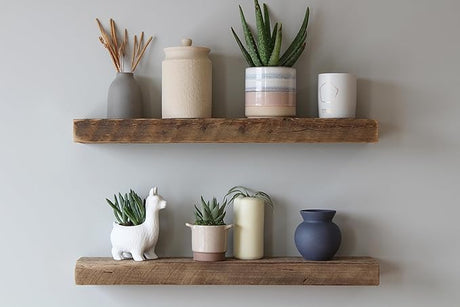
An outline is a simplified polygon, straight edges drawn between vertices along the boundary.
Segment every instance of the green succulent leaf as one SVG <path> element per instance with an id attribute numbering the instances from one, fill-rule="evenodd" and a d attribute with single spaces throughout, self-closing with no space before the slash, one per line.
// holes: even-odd
<path id="1" fill-rule="evenodd" d="M 223 225 L 225 224 L 223 220 L 225 216 L 225 207 L 228 202 L 224 201 L 221 207 L 219 203 L 215 197 L 210 201 L 205 201 L 203 197 L 201 197 L 201 211 L 196 204 L 194 207 L 195 225 Z"/>
<path id="2" fill-rule="evenodd" d="M 277 31 L 278 31 L 278 25 L 279 27 L 278 23 L 275 23 L 271 37 L 271 43 L 270 48 L 271 52 L 273 52 L 273 48 L 275 44 Z"/>
<path id="3" fill-rule="evenodd" d="M 306 39 L 307 35 L 307 29 L 309 18 L 310 11 L 309 7 L 307 7 L 303 21 L 301 26 L 295 38 L 288 48 L 281 57 L 280 59 L 280 63 L 286 63 L 288 60 L 294 58 L 292 57 L 299 49 L 304 43 Z M 299 55 L 298 55 L 296 60 L 297 60 L 301 53 L 301 51 Z M 295 62 L 295 61 L 290 65 L 291 67 Z M 304 47 L 302 50 L 303 51 Z"/>
<path id="4" fill-rule="evenodd" d="M 267 65 L 269 60 L 270 54 L 270 47 L 271 43 L 270 38 L 270 31 L 267 32 L 262 15 L 262 12 L 258 0 L 254 0 L 255 9 L 256 23 L 257 30 L 258 46 L 258 50 L 261 61 L 263 65 Z"/>
<path id="5" fill-rule="evenodd" d="M 251 58 L 251 57 L 246 49 L 243 45 L 240 39 L 237 35 L 233 28 L 231 28 L 231 30 L 236 41 L 246 61 L 250 67 L 254 67 L 255 65 Z"/>
<path id="6" fill-rule="evenodd" d="M 115 205 L 113 202 L 106 198 L 107 203 L 113 208 L 114 212 L 121 213 L 118 207 L 116 206 Z"/>
<path id="7" fill-rule="evenodd" d="M 245 47 L 232 27 L 231 29 L 234 37 L 246 61 L 250 67 L 269 66 L 293 66 L 305 49 L 305 43 L 307 36 L 307 29 L 310 11 L 309 7 L 307 7 L 302 24 L 297 34 L 285 52 L 281 54 L 281 46 L 282 40 L 281 23 L 276 22 L 272 31 L 268 6 L 264 3 L 261 10 L 258 0 L 254 0 L 255 15 L 256 21 L 256 30 L 257 38 L 253 35 L 247 22 L 241 6 L 239 6 L 240 16 L 246 45 Z"/>
<path id="8" fill-rule="evenodd" d="M 145 220 L 145 204 L 144 200 L 137 195 L 132 189 L 130 192 L 123 195 L 119 192 L 118 195 L 114 195 L 114 201 L 107 199 L 106 200 L 109 205 L 113 210 L 116 221 L 121 225 L 128 226 L 137 225 L 142 224 Z"/>
<path id="9" fill-rule="evenodd" d="M 241 21 L 243 28 L 244 35 L 248 51 L 249 54 L 255 66 L 262 66 L 262 63 L 260 59 L 255 41 L 251 31 L 247 23 L 242 9 L 241 6 L 239 6 Z"/>
<path id="10" fill-rule="evenodd" d="M 268 66 L 278 66 L 279 60 L 280 51 L 281 47 L 282 39 L 282 24 L 280 24 L 280 25 L 277 32 L 275 42 L 272 53 L 270 57 L 270 59 L 268 63 Z"/>
<path id="11" fill-rule="evenodd" d="M 271 29 L 270 20 L 269 12 L 268 7 L 265 2 L 264 4 L 263 2 L 263 8 L 264 20 L 265 32 L 270 36 Z"/>
<path id="12" fill-rule="evenodd" d="M 292 67 L 296 62 L 304 50 L 306 46 L 306 43 L 303 43 L 295 52 L 291 57 L 286 60 L 282 65 L 286 67 Z"/>

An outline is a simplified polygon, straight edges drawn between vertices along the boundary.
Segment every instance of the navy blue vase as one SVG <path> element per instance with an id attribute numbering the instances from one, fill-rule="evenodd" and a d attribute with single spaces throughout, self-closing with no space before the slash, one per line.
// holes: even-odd
<path id="1" fill-rule="evenodd" d="M 341 232 L 339 228 L 332 220 L 337 211 L 333 210 L 309 209 L 311 210 L 301 210 L 300 213 L 304 220 L 296 229 L 295 234 L 295 243 L 298 250 L 305 260 L 311 260 L 320 261 L 329 260 L 336 254 L 341 242 Z"/>

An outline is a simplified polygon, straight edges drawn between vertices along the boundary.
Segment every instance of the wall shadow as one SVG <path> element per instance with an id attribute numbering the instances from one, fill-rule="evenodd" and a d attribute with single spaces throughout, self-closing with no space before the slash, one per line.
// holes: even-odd
<path id="1" fill-rule="evenodd" d="M 240 57 L 234 56 L 230 56 L 223 54 L 211 53 L 210 58 L 213 64 L 213 100 L 212 104 L 213 112 L 213 117 L 236 118 L 244 117 L 244 106 L 245 74 L 245 65 L 244 60 Z"/>
<path id="2" fill-rule="evenodd" d="M 136 80 L 137 80 L 141 88 L 143 97 L 143 111 L 144 117 L 149 118 L 161 118 L 161 79 L 159 80 L 150 77 L 142 76 L 136 76 Z"/>

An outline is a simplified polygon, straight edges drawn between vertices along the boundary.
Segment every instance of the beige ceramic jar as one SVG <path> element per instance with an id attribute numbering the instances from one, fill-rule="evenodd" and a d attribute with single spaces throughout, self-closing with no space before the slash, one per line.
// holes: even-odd
<path id="1" fill-rule="evenodd" d="M 206 118 L 212 116 L 212 64 L 208 56 L 210 49 L 205 47 L 194 47 L 190 39 L 182 39 L 182 46 L 165 48 L 165 59 L 162 63 L 162 118 Z"/>

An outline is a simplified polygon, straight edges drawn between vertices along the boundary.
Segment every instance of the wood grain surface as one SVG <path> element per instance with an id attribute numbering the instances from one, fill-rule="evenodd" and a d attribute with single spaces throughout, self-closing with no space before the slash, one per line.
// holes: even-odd
<path id="1" fill-rule="evenodd" d="M 379 263 L 375 259 L 368 257 L 339 257 L 329 261 L 306 261 L 298 257 L 267 258 L 258 260 L 241 260 L 229 259 L 218 262 L 200 262 L 194 261 L 190 258 L 163 258 L 156 260 L 137 262 L 132 260 L 116 261 L 111 258 L 95 258 L 83 257 L 77 261 L 75 269 L 75 281 L 77 285 L 379 285 Z"/>
<path id="2" fill-rule="evenodd" d="M 378 141 L 378 122 L 370 119 L 331 119 L 309 118 L 247 118 L 235 119 L 207 118 L 205 119 L 75 119 L 73 124 L 74 130 L 74 141 L 81 143 L 334 143 L 338 142 L 351 143 L 370 143 Z"/>

